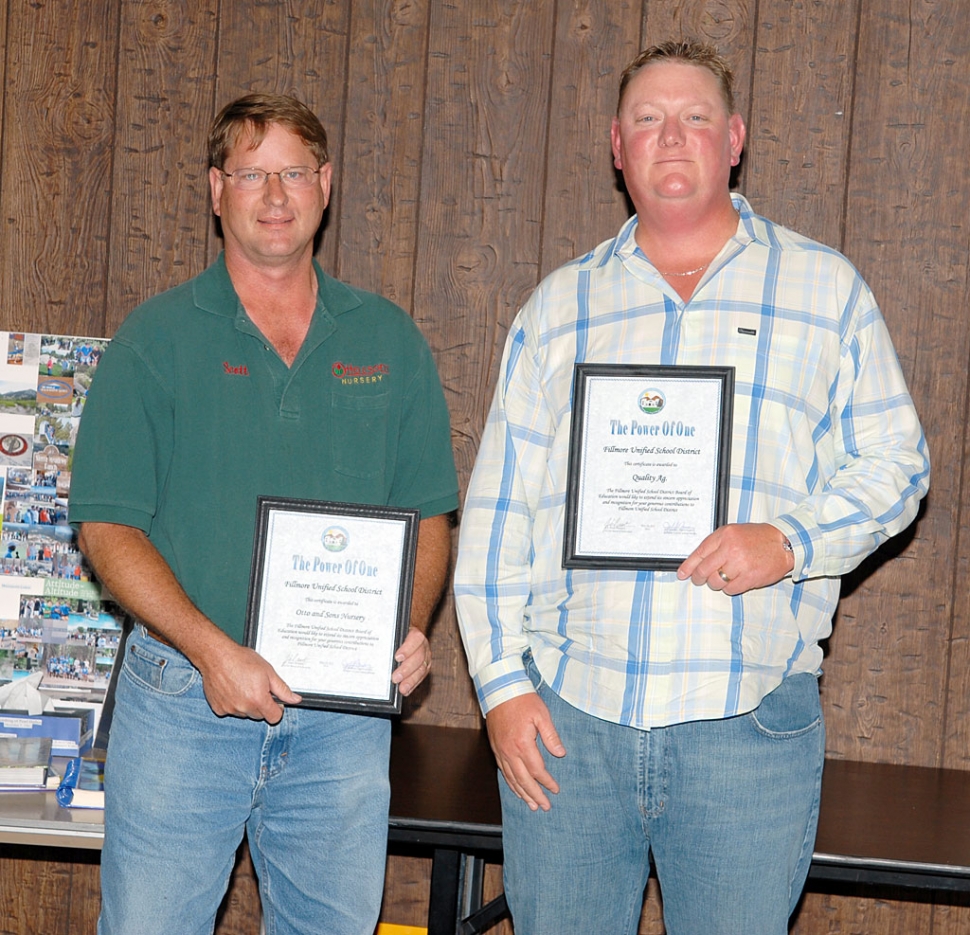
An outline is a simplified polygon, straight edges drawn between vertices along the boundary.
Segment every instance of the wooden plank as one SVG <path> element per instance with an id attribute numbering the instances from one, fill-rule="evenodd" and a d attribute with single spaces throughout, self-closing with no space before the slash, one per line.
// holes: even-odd
<path id="1" fill-rule="evenodd" d="M 666 931 L 663 921 L 662 903 L 659 884 L 655 875 L 651 875 L 646 890 L 645 898 L 638 930 L 638 935 L 665 935 Z"/>
<path id="2" fill-rule="evenodd" d="M 758 8 L 757 43 L 752 80 L 744 192 L 755 210 L 777 222 L 838 249 L 842 244 L 845 184 L 852 99 L 858 3 L 851 0 L 840 4 L 793 4 L 785 0 L 762 0 Z"/>
<path id="3" fill-rule="evenodd" d="M 489 392 L 510 320 L 537 282 L 550 71 L 555 29 L 555 2 L 433 5 L 429 31 L 426 141 L 422 172 L 414 306 L 437 359 L 450 409 L 456 459 L 462 487 L 470 473 L 489 402 Z M 430 722 L 455 726 L 476 726 L 479 715 L 473 699 L 455 626 L 436 626 L 431 637 L 436 663 L 433 690 L 419 713 Z"/>
<path id="4" fill-rule="evenodd" d="M 489 400 L 484 391 L 496 368 L 508 324 L 537 281 L 540 244 L 541 197 L 555 5 L 549 0 L 533 4 L 511 3 L 480 12 L 458 4 L 433 8 L 429 46 L 427 147 L 423 165 L 421 215 L 415 307 L 444 310 L 428 330 L 449 394 L 460 474 L 464 479 L 470 471 Z"/>
<path id="5" fill-rule="evenodd" d="M 970 930 L 970 907 L 957 905 L 937 905 L 932 908 L 932 927 L 928 930 L 934 935 L 963 935 Z"/>
<path id="6" fill-rule="evenodd" d="M 414 306 L 422 314 L 433 309 L 436 315 L 422 323 L 435 354 L 450 409 L 459 479 L 463 486 L 473 463 L 489 402 L 488 393 L 510 320 L 538 280 L 543 168 L 555 3 L 543 0 L 533 4 L 517 3 L 474 7 L 468 4 L 442 5 L 432 18 L 428 43 L 428 86 Z M 470 727 L 479 719 L 455 626 L 435 626 L 431 639 L 436 661 L 433 692 L 420 714 L 434 723 Z"/>
<path id="7" fill-rule="evenodd" d="M 347 121 L 341 164 L 344 168 L 340 182 L 343 209 L 339 221 L 339 243 L 335 271 L 337 277 L 386 296 L 410 311 L 413 307 L 415 246 L 417 237 L 421 161 L 424 154 L 425 114 L 425 76 L 429 6 L 427 0 L 405 4 L 392 0 L 369 0 L 352 5 L 346 111 L 355 118 Z M 413 310 L 418 322 L 440 310 L 430 308 Z"/>
<path id="8" fill-rule="evenodd" d="M 926 88 L 926 112 L 932 115 L 936 140 L 937 177 L 941 183 L 939 196 L 951 209 L 928 226 L 943 235 L 941 244 L 936 237 L 921 250 L 923 273 L 934 278 L 947 301 L 934 310 L 931 297 L 925 308 L 940 316 L 940 331 L 960 336 L 960 344 L 938 359 L 933 380 L 922 390 L 925 400 L 920 411 L 927 426 L 927 409 L 935 409 L 947 394 L 966 384 L 966 371 L 960 356 L 966 354 L 967 322 L 965 311 L 970 304 L 967 271 L 970 266 L 970 248 L 966 224 L 968 191 L 966 162 L 956 148 L 966 143 L 967 130 L 961 126 L 959 140 L 949 139 L 945 108 L 954 106 L 962 113 L 970 111 L 970 55 L 967 48 L 970 12 L 961 7 L 950 10 L 954 18 L 939 49 L 935 71 L 946 77 L 947 93 L 937 98 L 940 88 Z M 966 429 L 968 419 L 964 401 L 957 400 L 947 408 L 963 428 L 962 458 L 955 464 L 947 459 L 961 450 L 960 441 L 943 415 L 935 421 L 931 443 L 934 468 L 933 489 L 926 517 L 934 518 L 938 509 L 952 505 L 947 496 L 960 493 L 955 585 L 948 606 L 941 601 L 940 616 L 952 610 L 952 624 L 949 632 L 942 764 L 951 768 L 970 769 L 970 604 L 966 599 L 964 582 L 970 579 L 970 516 L 965 467 L 970 461 L 970 437 Z M 933 935 L 955 935 L 970 930 L 970 906 L 935 906 L 933 914 Z"/>
<path id="9" fill-rule="evenodd" d="M 57 848 L 5 845 L 0 856 L 0 935 L 65 935 L 77 931 L 94 931 L 98 912 L 98 902 L 90 899 L 92 885 L 96 886 L 98 873 L 98 854 L 94 852 L 73 863 L 64 859 L 75 855 Z"/>
<path id="10" fill-rule="evenodd" d="M 847 580 L 822 682 L 830 750 L 857 758 L 916 764 L 967 767 L 965 646 L 969 630 L 965 601 L 953 601 L 954 569 L 965 563 L 966 538 L 961 538 L 958 561 L 956 534 L 967 514 L 963 480 L 964 430 L 966 420 L 967 300 L 967 191 L 964 159 L 968 129 L 948 116 L 967 108 L 967 9 L 955 6 L 929 11 L 913 6 L 904 16 L 891 0 L 867 0 L 861 22 L 854 99 L 844 249 L 870 283 L 880 301 L 929 440 L 934 466 L 933 487 L 924 515 L 916 527 L 883 550 L 884 564 L 875 559 Z M 964 930 L 970 916 L 966 908 L 937 908 L 904 903 L 817 896 L 807 899 L 797 931 L 935 932 Z"/>
<path id="11" fill-rule="evenodd" d="M 109 0 L 89 0 L 84 4 L 10 4 L 7 21 L 2 164 L 3 184 L 0 196 L 0 300 L 4 326 L 45 332 L 82 334 L 103 332 L 111 154 L 114 128 L 115 64 L 117 37 L 117 6 Z"/>
<path id="12" fill-rule="evenodd" d="M 290 94 L 301 100 L 319 116 L 327 132 L 335 171 L 335 182 L 317 257 L 327 270 L 334 270 L 340 212 L 349 12 L 352 5 L 346 0 L 265 0 L 259 3 L 225 3 L 220 5 L 215 112 L 234 98 L 251 91 Z M 221 247 L 221 241 L 214 240 L 209 251 L 212 257 Z"/>
<path id="13" fill-rule="evenodd" d="M 0 57 L 0 173 L 3 173 L 4 133 L 4 108 L 7 90 L 5 82 L 7 51 L 7 27 L 9 15 L 9 0 L 0 0 L 0 49 L 2 53 Z M 3 311 L 3 305 L 0 301 L 0 319 L 2 319 Z"/>
<path id="14" fill-rule="evenodd" d="M 36 898 L 35 877 L 36 862 L 22 859 L 11 855 L 12 848 L 4 847 L 0 855 L 0 935 L 20 935 L 23 925 L 21 917 L 25 902 L 33 903 Z"/>
<path id="15" fill-rule="evenodd" d="M 952 122 L 945 108 L 958 107 L 960 113 L 970 112 L 970 9 L 950 8 L 946 33 L 938 38 L 935 73 L 942 79 L 924 91 L 924 117 L 933 131 L 932 169 L 936 178 L 935 206 L 944 201 L 947 210 L 927 223 L 925 230 L 930 236 L 920 250 L 919 267 L 924 277 L 935 284 L 934 294 L 921 303 L 922 313 L 939 319 L 941 331 L 952 335 L 957 345 L 947 348 L 935 365 L 932 378 L 919 388 L 924 426 L 932 419 L 931 450 L 934 471 L 926 518 L 932 523 L 939 511 L 948 512 L 958 503 L 956 575 L 949 604 L 939 606 L 938 615 L 952 610 L 952 623 L 949 635 L 942 766 L 970 770 L 970 610 L 966 582 L 970 580 L 970 491 L 967 486 L 966 465 L 970 464 L 970 436 L 968 432 L 966 350 L 970 296 L 967 271 L 970 267 L 970 231 L 967 226 L 970 173 L 960 147 L 967 144 L 968 130 L 962 121 Z M 937 406 L 946 409 L 935 418 Z M 963 916 L 970 931 L 970 917 Z M 928 368 L 933 361 L 923 358 Z"/>
<path id="16" fill-rule="evenodd" d="M 613 163 L 610 139 L 611 120 L 615 113 L 621 71 L 638 54 L 641 13 L 639 4 L 606 4 L 592 0 L 573 0 L 558 7 L 544 192 L 541 270 L 543 276 L 615 234 L 632 211 Z M 492 373 L 488 391 L 490 397 L 497 373 Z"/>
<path id="17" fill-rule="evenodd" d="M 258 885 L 247 842 L 244 840 L 237 853 L 236 863 L 233 869 L 228 888 L 218 914 L 214 935 L 259 935 L 261 914 Z"/>
<path id="18" fill-rule="evenodd" d="M 960 489 L 955 582 L 952 593 L 952 616 L 946 674 L 946 700 L 943 715 L 943 765 L 954 769 L 970 769 L 970 743 L 967 736 L 970 699 L 970 613 L 966 582 L 970 581 L 970 512 L 965 480 Z M 934 906 L 932 935 L 962 935 L 970 930 L 970 906 Z M 960 433 L 963 440 L 962 465 L 970 464 L 970 435 L 967 430 L 967 418 L 964 414 Z M 935 481 L 929 497 L 931 511 L 936 501 Z M 935 471 L 940 469 L 936 451 L 932 449 Z M 970 304 L 970 295 L 964 298 L 964 309 Z M 941 377 L 940 388 L 951 376 Z M 970 254 L 965 261 L 965 269 L 970 267 Z M 967 287 L 965 273 L 962 285 L 965 292 Z"/>
<path id="19" fill-rule="evenodd" d="M 140 302 L 199 273 L 207 263 L 206 242 L 211 212 L 207 174 L 206 135 L 212 119 L 215 78 L 215 39 L 218 27 L 217 5 L 191 4 L 191 9 L 178 0 L 131 0 L 120 5 L 122 20 L 111 222 L 111 246 L 108 265 L 107 333 L 111 335 L 130 310 Z"/>
<path id="20" fill-rule="evenodd" d="M 937 929 L 930 927 L 931 907 L 892 899 L 881 898 L 877 900 L 857 896 L 810 893 L 806 893 L 790 927 L 790 935 L 821 935 L 831 933 L 856 933 L 868 935 L 931 935 L 938 935 Z"/>
<path id="21" fill-rule="evenodd" d="M 459 636 L 453 597 L 449 587 L 434 615 L 429 631 L 433 660 L 431 675 L 404 703 L 403 717 L 416 723 L 454 727 L 477 728 L 482 726 L 482 719 Z M 453 536 L 453 557 L 456 553 L 457 530 Z"/>
<path id="22" fill-rule="evenodd" d="M 379 921 L 390 924 L 416 926 L 426 926 L 428 921 L 428 909 L 430 897 L 430 885 L 431 859 L 426 857 L 413 857 L 396 854 L 388 856 L 385 880 L 385 894 Z"/>
<path id="23" fill-rule="evenodd" d="M 961 503 L 963 439 L 952 428 L 965 423 L 966 363 L 970 344 L 965 313 L 967 237 L 964 227 L 970 193 L 959 181 L 970 130 L 948 119 L 953 108 L 966 106 L 968 10 L 953 8 L 911 23 L 890 0 L 869 0 L 861 26 L 844 251 L 860 269 L 878 296 L 927 435 L 934 463 L 932 500 L 920 521 L 847 580 L 823 680 L 830 749 L 844 757 L 937 766 L 943 761 L 943 721 L 958 509 Z M 955 56 L 952 68 L 937 64 Z M 967 727 L 957 728 L 965 744 Z"/>
<path id="24" fill-rule="evenodd" d="M 70 868 L 70 887 L 69 891 L 70 911 L 70 919 L 66 935 L 76 932 L 94 932 L 96 928 L 96 921 L 100 912 L 101 897 L 100 888 L 100 860 L 92 854 L 87 860 L 71 863 Z M 65 852 L 65 856 L 69 853 L 73 861 L 76 857 L 76 853 Z"/>

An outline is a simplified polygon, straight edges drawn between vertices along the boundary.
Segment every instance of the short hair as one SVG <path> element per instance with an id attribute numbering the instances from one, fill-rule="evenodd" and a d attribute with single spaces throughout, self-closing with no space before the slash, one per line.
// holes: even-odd
<path id="1" fill-rule="evenodd" d="M 225 106 L 215 119 L 210 130 L 208 140 L 208 157 L 210 166 L 222 169 L 229 152 L 238 142 L 243 132 L 247 129 L 252 133 L 252 148 L 259 146 L 270 126 L 279 125 L 299 136 L 313 152 L 320 166 L 329 162 L 328 145 L 326 132 L 319 119 L 305 104 L 291 96 L 262 93 L 251 93 L 234 100 Z"/>
<path id="2" fill-rule="evenodd" d="M 645 67 L 658 61 L 679 62 L 706 68 L 712 73 L 717 80 L 729 114 L 735 113 L 733 87 L 735 74 L 715 46 L 689 38 L 681 41 L 670 40 L 650 47 L 640 52 L 637 57 L 623 70 L 620 81 L 617 108 L 618 113 L 622 103 L 625 92 L 632 78 Z"/>

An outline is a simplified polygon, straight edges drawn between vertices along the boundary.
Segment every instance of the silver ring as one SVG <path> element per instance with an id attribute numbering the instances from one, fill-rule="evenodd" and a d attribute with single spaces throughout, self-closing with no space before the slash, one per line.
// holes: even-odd
<path id="1" fill-rule="evenodd" d="M 725 573 L 723 569 L 718 569 L 717 573 L 718 575 L 724 583 L 729 583 L 732 579 Z"/>

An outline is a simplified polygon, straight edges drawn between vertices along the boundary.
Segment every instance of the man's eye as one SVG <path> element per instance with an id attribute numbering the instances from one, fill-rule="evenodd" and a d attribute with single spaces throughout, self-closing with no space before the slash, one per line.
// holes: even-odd
<path id="1" fill-rule="evenodd" d="M 240 179 L 243 181 L 252 182 L 259 181 L 263 178 L 263 173 L 257 170 L 246 170 L 239 173 Z"/>

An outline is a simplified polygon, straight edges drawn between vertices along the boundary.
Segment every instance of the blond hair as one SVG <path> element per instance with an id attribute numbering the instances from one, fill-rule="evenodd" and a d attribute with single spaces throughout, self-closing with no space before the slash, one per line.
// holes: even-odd
<path id="1" fill-rule="evenodd" d="M 724 58 L 720 56 L 715 46 L 691 38 L 679 41 L 671 40 L 650 47 L 640 52 L 634 60 L 630 62 L 621 74 L 618 97 L 617 110 L 618 113 L 626 90 L 632 78 L 645 67 L 656 62 L 680 62 L 706 68 L 712 73 L 717 80 L 729 115 L 735 112 L 733 89 L 734 74 Z"/>

